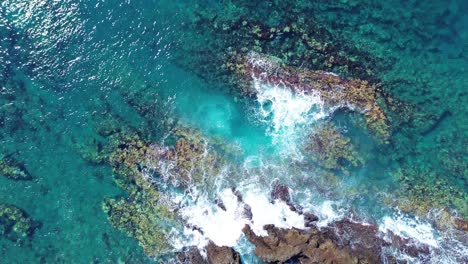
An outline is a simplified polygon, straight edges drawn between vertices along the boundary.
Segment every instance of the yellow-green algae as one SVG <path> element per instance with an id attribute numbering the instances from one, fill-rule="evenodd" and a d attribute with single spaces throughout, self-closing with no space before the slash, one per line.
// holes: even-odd
<path id="1" fill-rule="evenodd" d="M 315 127 L 314 131 L 310 134 L 307 142 L 306 149 L 310 154 L 310 158 L 315 162 L 326 169 L 335 170 L 345 170 L 345 165 L 359 166 L 363 164 L 363 161 L 348 137 L 344 136 L 340 130 L 335 125 L 328 123 Z"/>
<path id="2" fill-rule="evenodd" d="M 40 225 L 39 223 L 34 220 L 23 210 L 13 205 L 9 204 L 0 204 L 0 237 L 4 237 L 12 241 L 17 242 L 24 242 L 28 238 L 32 237 L 35 231 Z"/>

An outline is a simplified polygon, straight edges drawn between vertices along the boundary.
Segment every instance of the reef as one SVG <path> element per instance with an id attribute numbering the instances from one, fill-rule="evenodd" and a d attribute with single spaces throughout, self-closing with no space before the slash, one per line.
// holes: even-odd
<path id="1" fill-rule="evenodd" d="M 358 153 L 348 137 L 344 136 L 338 128 L 332 124 L 326 123 L 315 128 L 309 136 L 306 147 L 307 152 L 310 153 L 309 156 L 313 161 L 326 169 L 335 170 L 345 170 L 345 167 L 350 165 L 355 167 L 363 164 L 363 160 Z"/>
<path id="2" fill-rule="evenodd" d="M 175 146 L 171 148 L 165 146 L 153 145 L 150 146 L 151 152 L 150 157 L 155 160 L 155 169 L 159 171 L 161 175 L 171 182 L 176 186 L 187 187 L 193 184 L 200 184 L 209 176 L 215 176 L 220 173 L 225 161 L 210 148 L 206 139 L 204 139 L 198 131 L 191 129 L 175 129 L 173 135 L 175 142 Z"/>
<path id="3" fill-rule="evenodd" d="M 146 165 L 148 149 L 148 144 L 137 137 L 139 136 L 127 136 L 118 134 L 111 138 L 111 144 L 117 148 L 110 154 L 108 162 L 112 167 L 116 174 L 115 179 L 118 185 L 127 192 L 128 197 L 124 198 L 108 198 L 103 203 L 103 210 L 108 214 L 110 223 L 116 228 L 125 232 L 139 242 L 148 256 L 157 256 L 168 250 L 167 238 L 166 236 L 169 232 L 169 225 L 175 222 L 173 213 L 170 208 L 160 202 L 160 195 L 154 183 L 149 180 L 143 170 Z"/>
<path id="4" fill-rule="evenodd" d="M 176 53 L 175 62 L 181 61 L 188 62 L 180 67 L 189 68 L 210 82 L 217 80 L 216 84 L 226 83 L 226 58 L 233 54 L 244 54 L 249 51 L 254 51 L 272 55 L 280 58 L 288 64 L 296 67 L 303 66 L 313 69 L 336 72 L 342 75 L 374 80 L 374 72 L 384 67 L 386 62 L 371 56 L 356 45 L 350 45 L 345 39 L 341 38 L 317 23 L 310 14 L 316 13 L 303 3 L 272 2 L 255 5 L 246 1 L 230 1 L 217 7 L 200 5 L 199 10 L 193 14 L 189 13 L 187 17 L 191 18 L 191 23 L 184 24 L 183 30 L 184 34 L 180 52 L 181 60 Z"/>
<path id="5" fill-rule="evenodd" d="M 173 227 L 181 225 L 169 202 L 163 199 L 158 181 L 171 182 L 173 186 L 186 188 L 192 184 L 200 183 L 205 180 L 205 174 L 216 175 L 221 168 L 222 160 L 213 151 L 208 148 L 207 143 L 196 131 L 180 129 L 176 129 L 171 134 L 169 141 L 175 141 L 174 146 L 170 147 L 145 141 L 136 134 L 128 134 L 116 133 L 109 136 L 107 144 L 101 148 L 106 150 L 101 152 L 99 157 L 107 156 L 107 161 L 115 171 L 115 181 L 128 195 L 124 198 L 108 198 L 103 203 L 103 210 L 108 215 L 110 223 L 116 228 L 125 232 L 139 242 L 148 256 L 157 257 L 170 251 L 170 246 L 168 242 L 170 232 Z"/>
<path id="6" fill-rule="evenodd" d="M 28 181 L 33 179 L 32 175 L 30 174 L 23 164 L 20 163 L 16 160 L 10 157 L 7 157 L 1 160 L 0 161 L 0 175 L 2 175 L 7 178 L 18 181 L 19 180 L 24 180 Z"/>
<path id="7" fill-rule="evenodd" d="M 390 136 L 390 128 L 386 117 L 383 110 L 379 105 L 377 91 L 378 87 L 369 83 L 368 81 L 357 79 L 345 79 L 331 72 L 315 71 L 302 67 L 295 67 L 287 66 L 280 59 L 254 52 L 249 52 L 248 54 L 240 55 L 231 58 L 228 68 L 242 76 L 245 80 L 241 86 L 248 92 L 254 93 L 252 81 L 259 81 L 271 85 L 288 88 L 298 93 L 317 95 L 326 103 L 325 107 L 331 111 L 342 108 L 362 113 L 367 123 L 367 127 L 381 139 L 386 142 Z"/>
<path id="8" fill-rule="evenodd" d="M 396 202 L 398 207 L 404 211 L 414 213 L 421 216 L 427 215 L 432 209 L 457 208 L 461 216 L 466 217 L 468 214 L 468 210 L 466 201 L 468 200 L 467 194 L 461 190 L 455 187 L 449 185 L 445 179 L 439 176 L 434 171 L 425 170 L 414 168 L 403 168 L 396 173 L 401 187 L 397 194 L 398 199 Z"/>
<path id="9" fill-rule="evenodd" d="M 13 205 L 7 204 L 0 204 L 0 237 L 3 237 L 14 242 L 24 243 L 27 239 L 31 239 L 35 232 L 41 225 L 40 223 L 34 220 L 23 210 Z"/>

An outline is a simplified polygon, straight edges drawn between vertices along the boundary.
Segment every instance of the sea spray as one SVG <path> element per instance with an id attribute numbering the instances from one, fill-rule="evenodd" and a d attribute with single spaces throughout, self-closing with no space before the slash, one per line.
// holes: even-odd
<path id="1" fill-rule="evenodd" d="M 267 124 L 267 129 L 266 133 L 273 138 L 273 143 L 278 145 L 279 154 L 299 159 L 303 158 L 298 153 L 299 146 L 297 146 L 300 138 L 305 136 L 306 128 L 310 128 L 312 123 L 329 115 L 324 108 L 324 103 L 318 94 L 307 94 L 295 93 L 286 87 L 278 85 L 265 83 L 259 80 L 254 78 L 253 85 L 255 87 L 258 105 L 258 109 L 256 109 L 257 119 L 261 122 Z"/>

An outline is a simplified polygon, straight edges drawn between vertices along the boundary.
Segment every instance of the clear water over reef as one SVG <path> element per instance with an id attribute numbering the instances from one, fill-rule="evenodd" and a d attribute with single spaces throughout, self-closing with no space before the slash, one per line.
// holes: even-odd
<path id="1" fill-rule="evenodd" d="M 265 236 L 264 224 L 283 228 L 305 228 L 304 212 L 315 214 L 314 228 L 323 229 L 345 219 L 374 227 L 378 237 L 387 244 L 385 254 L 410 263 L 462 263 L 468 261 L 467 227 L 468 207 L 468 121 L 468 5 L 466 1 L 334 1 L 166 1 L 162 0 L 106 1 L 35 1 L 5 0 L 0 6 L 0 263 L 156 263 L 177 259 L 177 254 L 191 247 L 202 249 L 211 241 L 220 246 L 231 247 L 241 254 L 243 263 L 262 263 L 262 256 L 254 256 L 254 246 L 246 237 L 244 226 L 248 224 L 256 235 Z M 425 254 L 414 254 L 403 247 L 406 242 Z M 274 192 L 288 189 L 286 196 Z"/>

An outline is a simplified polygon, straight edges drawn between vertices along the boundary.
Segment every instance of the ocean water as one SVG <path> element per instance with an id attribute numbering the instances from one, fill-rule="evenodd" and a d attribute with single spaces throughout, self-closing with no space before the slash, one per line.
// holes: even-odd
<path id="1" fill-rule="evenodd" d="M 127 197 L 127 193 L 114 182 L 115 171 L 105 162 L 91 162 L 86 155 L 99 147 L 109 133 L 98 133 L 119 127 L 129 128 L 147 141 L 164 142 L 170 127 L 180 124 L 197 129 L 212 144 L 222 142 L 238 150 L 234 155 L 225 157 L 227 166 L 213 182 L 194 186 L 190 195 L 168 188 L 163 191 L 167 199 L 178 202 L 180 215 L 185 223 L 203 229 L 203 234 L 187 228 L 168 241 L 176 250 L 186 246 L 202 247 L 209 241 L 233 247 L 241 253 L 246 264 L 259 262 L 252 255 L 252 248 L 242 236 L 241 228 L 248 223 L 257 234 L 262 235 L 264 223 L 283 227 L 303 227 L 303 219 L 282 202 L 270 203 L 271 186 L 278 183 L 289 186 L 295 203 L 319 216 L 318 227 L 348 217 L 351 211 L 364 221 L 377 224 L 383 234 L 389 231 L 433 247 L 433 263 L 467 261 L 466 233 L 458 240 L 439 228 L 433 215 L 443 208 L 460 217 L 468 217 L 467 123 L 468 43 L 468 6 L 465 1 L 335 1 L 277 1 L 257 3 L 249 1 L 96 1 L 34 1 L 4 0 L 0 4 L 0 158 L 12 157 L 23 165 L 34 179 L 30 181 L 15 181 L 0 175 L 0 203 L 16 205 L 41 224 L 32 236 L 18 241 L 10 241 L 0 233 L 0 263 L 157 263 L 161 260 L 148 257 L 136 240 L 112 226 L 102 208 L 102 202 L 109 197 Z M 345 69 L 338 64 L 331 65 L 291 59 L 292 65 L 335 73 L 345 77 L 363 78 L 377 83 L 392 102 L 385 109 L 391 128 L 389 143 L 380 143 L 363 124 L 362 115 L 345 109 L 327 110 L 321 97 L 296 92 L 285 85 L 274 85 L 257 80 L 250 86 L 255 95 L 244 96 L 227 81 L 234 77 L 221 66 L 222 53 L 229 49 L 249 51 L 261 45 L 261 52 L 287 60 L 278 51 L 296 53 L 302 50 L 286 40 L 279 42 L 264 40 L 250 40 L 251 36 L 230 34 L 229 21 L 252 23 L 262 22 L 269 27 L 282 27 L 302 18 L 314 20 L 317 39 L 337 48 L 365 66 L 351 66 Z M 308 135 L 330 122 L 352 142 L 364 165 L 355 167 L 345 162 L 332 179 L 303 151 Z M 253 221 L 240 214 L 243 203 L 251 206 Z M 227 210 L 219 210 L 212 197 L 221 198 Z M 415 206 L 404 207 L 399 201 L 416 198 Z M 236 199 L 233 187 L 243 196 L 242 204 Z"/>

